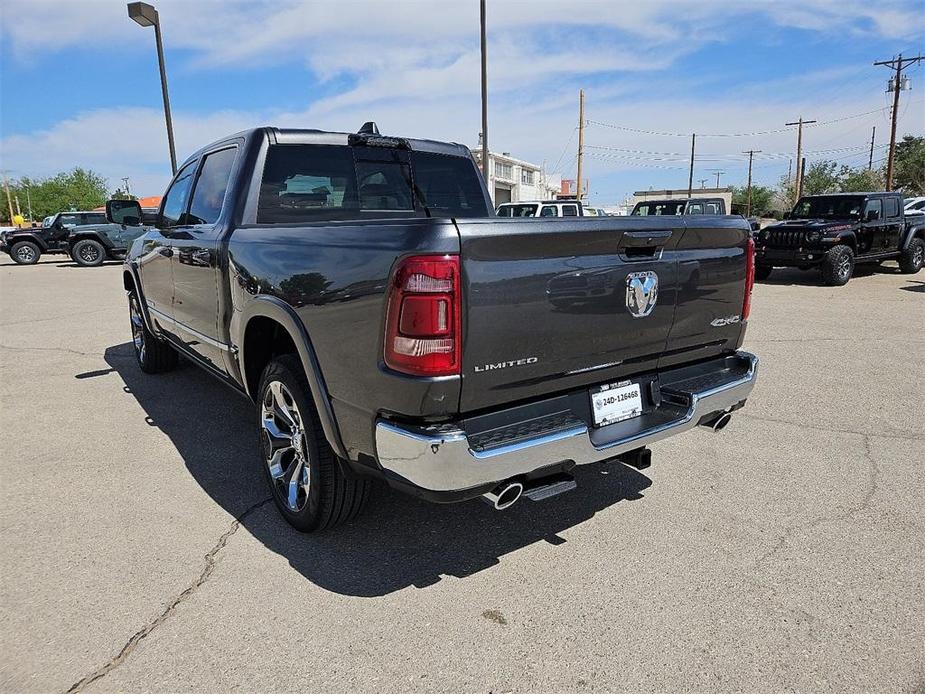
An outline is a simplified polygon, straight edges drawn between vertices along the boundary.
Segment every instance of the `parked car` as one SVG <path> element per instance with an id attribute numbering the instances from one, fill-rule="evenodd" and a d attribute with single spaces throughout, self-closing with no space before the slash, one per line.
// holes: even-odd
<path id="1" fill-rule="evenodd" d="M 582 205 L 573 200 L 547 200 L 545 201 L 523 201 L 515 203 L 503 203 L 499 205 L 496 211 L 497 216 L 502 217 L 567 217 L 584 216 L 585 212 Z"/>
<path id="2" fill-rule="evenodd" d="M 631 216 L 654 216 L 675 215 L 679 216 L 694 215 L 727 215 L 725 199 L 719 198 L 712 198 L 667 199 L 643 201 L 636 204 L 631 212 Z M 756 217 L 746 217 L 736 214 L 731 216 L 744 219 L 748 222 L 750 230 L 754 233 L 760 229 L 760 220 Z"/>
<path id="3" fill-rule="evenodd" d="M 132 242 L 123 270 L 136 362 L 146 374 L 171 370 L 180 353 L 254 401 L 261 463 L 276 506 L 289 523 L 305 532 L 334 525 L 359 513 L 374 478 L 431 501 L 453 502 L 480 497 L 501 510 L 525 496 L 536 501 L 574 487 L 573 465 L 615 459 L 644 468 L 649 463 L 649 444 L 700 425 L 720 430 L 744 404 L 755 383 L 758 359 L 740 350 L 748 320 L 753 270 L 753 243 L 742 219 L 710 217 L 711 234 L 685 234 L 685 217 L 531 221 L 496 218 L 487 190 L 466 146 L 384 136 L 370 123 L 355 134 L 264 127 L 229 136 L 202 149 L 183 163 L 165 194 L 156 227 Z M 114 224 L 141 213 L 135 201 L 109 201 L 107 215 Z M 606 291 L 570 304 L 564 289 L 601 285 Z"/>
<path id="4" fill-rule="evenodd" d="M 71 228 L 68 238 L 68 251 L 75 263 L 87 267 L 100 265 L 106 260 L 118 260 L 123 259 L 132 241 L 147 231 L 156 222 L 157 208 L 141 208 L 142 215 L 140 219 L 128 219 L 122 224 L 114 224 L 110 223 L 86 225 Z"/>
<path id="5" fill-rule="evenodd" d="M 693 215 L 697 214 L 714 215 L 727 215 L 725 200 L 721 198 L 686 198 L 684 199 L 665 199 L 641 201 L 634 206 L 630 216 Z"/>
<path id="6" fill-rule="evenodd" d="M 44 219 L 41 228 L 22 228 L 15 231 L 5 232 L 0 239 L 0 251 L 7 252 L 17 264 L 35 264 L 43 253 L 65 253 L 69 251 L 68 238 L 72 228 L 81 225 L 106 223 L 105 213 L 93 211 L 78 211 L 74 212 L 62 212 Z"/>
<path id="7" fill-rule="evenodd" d="M 876 263 L 896 259 L 903 273 L 916 273 L 921 269 L 925 255 L 925 219 L 905 218 L 900 193 L 872 192 L 817 195 L 801 197 L 792 212 L 786 213 L 784 221 L 766 227 L 758 234 L 756 256 L 756 274 L 759 279 L 767 278 L 776 266 L 797 267 L 803 269 L 820 268 L 826 284 L 838 286 L 848 283 L 858 263 Z"/>
<path id="8" fill-rule="evenodd" d="M 925 196 L 921 196 L 917 197 L 907 198 L 904 201 L 904 213 L 906 217 L 920 216 L 925 215 Z"/>

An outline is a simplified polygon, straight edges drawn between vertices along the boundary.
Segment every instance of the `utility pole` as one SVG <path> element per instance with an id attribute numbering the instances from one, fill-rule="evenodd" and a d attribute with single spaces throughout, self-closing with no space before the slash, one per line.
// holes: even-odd
<path id="1" fill-rule="evenodd" d="M 18 216 L 22 216 L 22 215 L 18 194 L 14 195 L 15 201 L 16 212 Z"/>
<path id="2" fill-rule="evenodd" d="M 584 125 L 585 121 L 584 114 L 584 90 L 580 88 L 579 95 L 579 115 L 578 138 L 577 169 L 577 200 L 581 203 L 582 193 L 583 158 L 584 140 Z"/>
<path id="3" fill-rule="evenodd" d="M 3 174 L 3 182 L 6 194 L 8 205 L 10 224 L 12 225 L 14 215 L 13 210 L 12 201 L 10 192 L 8 180 L 5 171 Z"/>
<path id="4" fill-rule="evenodd" d="M 31 197 L 29 187 L 28 189 L 28 185 L 25 189 L 27 198 L 27 204 L 30 222 L 34 221 L 33 213 L 31 205 Z"/>
<path id="5" fill-rule="evenodd" d="M 716 188 L 719 189 L 720 185 L 720 176 L 725 174 L 726 172 L 723 170 L 715 169 L 711 169 L 711 170 L 714 174 L 716 177 Z"/>
<path id="6" fill-rule="evenodd" d="M 749 155 L 747 186 L 747 196 L 746 217 L 751 216 L 752 194 L 752 172 L 753 158 L 754 154 L 762 152 L 760 150 L 749 150 L 745 152 Z"/>
<path id="7" fill-rule="evenodd" d="M 816 123 L 816 120 L 803 120 L 802 115 L 797 122 L 792 122 L 784 124 L 787 126 L 798 125 L 797 149 L 796 153 L 797 169 L 795 188 L 798 199 L 802 190 L 802 175 L 803 173 L 800 162 L 802 161 L 802 135 L 803 125 L 808 124 Z"/>
<path id="8" fill-rule="evenodd" d="M 708 179 L 699 179 L 701 189 L 704 189 L 705 187 L 705 183 L 706 183 Z"/>
<path id="9" fill-rule="evenodd" d="M 895 72 L 894 76 L 889 82 L 888 91 L 893 91 L 891 134 L 888 158 L 886 180 L 886 190 L 891 192 L 894 171 L 896 136 L 900 91 L 909 88 L 908 78 L 903 80 L 901 71 L 906 67 L 922 61 L 925 56 L 919 55 L 913 58 L 903 58 L 901 54 L 894 60 L 873 62 L 873 66 L 887 66 Z"/>
<path id="10" fill-rule="evenodd" d="M 875 136 L 876 130 L 876 126 L 872 126 L 872 134 L 870 144 L 870 151 L 868 171 L 872 170 L 873 159 Z"/>
<path id="11" fill-rule="evenodd" d="M 480 0 L 480 37 L 481 59 L 481 85 L 482 151 L 482 171 L 486 184 L 491 189 L 489 182 L 488 114 L 487 107 L 487 44 L 486 21 L 486 0 Z"/>
<path id="12" fill-rule="evenodd" d="M 806 158 L 804 157 L 801 161 L 800 166 L 798 172 L 800 176 L 799 181 L 799 185 L 797 191 L 797 200 L 802 197 L 803 191 L 803 185 L 805 177 L 806 163 Z"/>
<path id="13" fill-rule="evenodd" d="M 689 176 L 688 199 L 692 198 L 692 187 L 694 171 L 695 145 L 696 138 L 696 134 L 692 134 L 691 147 L 690 165 Z"/>

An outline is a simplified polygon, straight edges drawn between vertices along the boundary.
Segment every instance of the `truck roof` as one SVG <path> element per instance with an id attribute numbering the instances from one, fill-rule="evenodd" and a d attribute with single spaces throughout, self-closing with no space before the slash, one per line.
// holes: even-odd
<path id="1" fill-rule="evenodd" d="M 856 192 L 846 192 L 824 193 L 809 195 L 803 195 L 802 198 L 823 197 L 847 197 L 870 196 L 901 196 L 901 192 L 891 191 L 870 191 L 866 192 L 862 191 Z"/>
<path id="2" fill-rule="evenodd" d="M 274 144 L 322 144 L 346 146 L 350 144 L 349 138 L 358 134 L 352 133 L 311 129 L 281 128 L 273 126 L 261 126 L 231 134 L 214 141 L 187 157 L 183 164 L 199 156 L 205 151 L 220 143 L 239 138 L 247 139 L 265 136 Z M 417 139 L 398 136 L 366 133 L 368 137 L 398 137 L 408 144 L 413 151 L 423 151 L 433 153 L 471 157 L 470 151 L 465 145 L 425 139 Z"/>

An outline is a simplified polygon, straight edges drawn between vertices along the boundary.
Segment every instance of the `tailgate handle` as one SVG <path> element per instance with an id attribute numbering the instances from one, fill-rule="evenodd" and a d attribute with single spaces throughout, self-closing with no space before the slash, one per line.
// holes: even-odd
<path id="1" fill-rule="evenodd" d="M 633 231 L 625 232 L 623 236 L 623 245 L 626 247 L 640 248 L 657 247 L 662 246 L 672 237 L 672 231 L 668 230 L 662 231 Z"/>

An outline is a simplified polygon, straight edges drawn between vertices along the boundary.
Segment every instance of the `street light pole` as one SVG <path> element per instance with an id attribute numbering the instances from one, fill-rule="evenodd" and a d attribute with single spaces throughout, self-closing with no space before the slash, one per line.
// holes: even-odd
<path id="1" fill-rule="evenodd" d="M 143 2 L 134 2 L 127 5 L 129 17 L 142 27 L 154 26 L 162 92 L 171 164 L 173 174 L 177 173 L 177 166 L 171 112 L 168 93 L 167 79 L 158 11 L 152 6 Z"/>
<path id="2" fill-rule="evenodd" d="M 486 184 L 490 189 L 489 180 L 489 147 L 488 143 L 487 78 L 487 42 L 486 19 L 486 0 L 480 0 L 480 38 L 481 60 L 481 104 L 482 138 L 481 152 L 483 176 Z"/>

